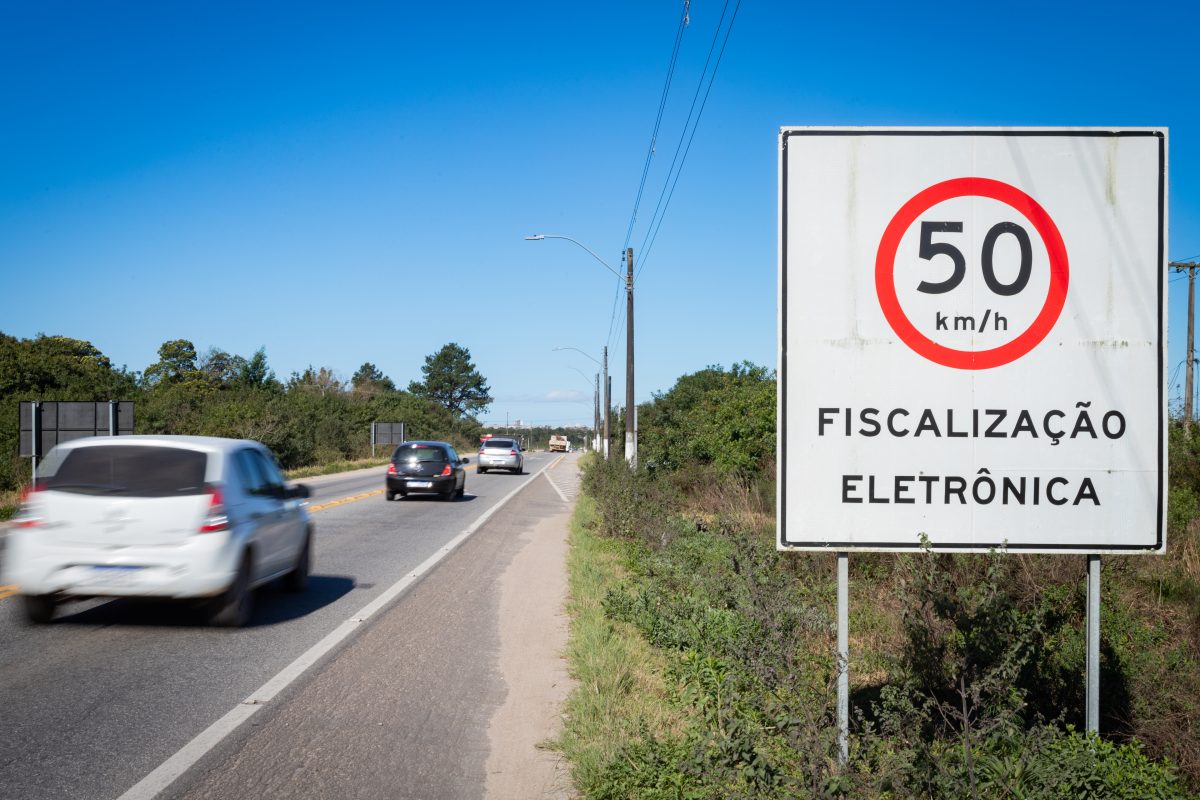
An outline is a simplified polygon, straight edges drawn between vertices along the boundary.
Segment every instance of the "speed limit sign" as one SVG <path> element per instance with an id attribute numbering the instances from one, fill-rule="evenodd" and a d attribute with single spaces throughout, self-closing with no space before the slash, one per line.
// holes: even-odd
<path id="1" fill-rule="evenodd" d="M 929 543 L 936 549 L 978 551 L 999 547 L 1036 552 L 1157 552 L 1165 549 L 1165 259 L 1167 134 L 1164 129 L 896 129 L 784 128 L 780 135 L 779 540 L 780 548 L 905 550 Z"/>

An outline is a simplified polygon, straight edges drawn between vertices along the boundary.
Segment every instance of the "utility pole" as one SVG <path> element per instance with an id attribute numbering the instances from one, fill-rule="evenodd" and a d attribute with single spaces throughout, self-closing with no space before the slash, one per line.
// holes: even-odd
<path id="1" fill-rule="evenodd" d="M 637 437 L 636 432 L 636 407 L 634 399 L 634 293 L 633 250 L 630 246 L 626 251 L 627 272 L 626 277 L 627 303 L 627 337 L 626 392 L 625 449 L 626 459 L 630 466 L 636 466 Z"/>
<path id="2" fill-rule="evenodd" d="M 1177 271 L 1188 270 L 1188 297 L 1187 350 L 1185 372 L 1184 418 L 1186 424 L 1190 425 L 1193 421 L 1193 370 L 1195 359 L 1194 319 L 1195 293 L 1194 289 L 1196 268 L 1200 267 L 1200 263 L 1194 261 L 1190 262 L 1170 262 L 1169 266 Z"/>
<path id="3" fill-rule="evenodd" d="M 607 347 L 605 344 L 603 351 L 604 399 L 604 417 L 603 444 L 602 455 L 606 460 L 609 456 L 610 427 L 611 421 L 611 380 L 608 374 L 608 368 Z"/>
<path id="4" fill-rule="evenodd" d="M 600 440 L 600 376 L 598 372 L 595 377 L 594 410 L 594 428 L 593 449 L 599 450 Z"/>
<path id="5" fill-rule="evenodd" d="M 611 404 L 612 375 L 606 376 L 605 401 L 606 406 L 605 415 L 605 430 L 604 457 L 609 459 L 610 451 L 610 438 Z"/>

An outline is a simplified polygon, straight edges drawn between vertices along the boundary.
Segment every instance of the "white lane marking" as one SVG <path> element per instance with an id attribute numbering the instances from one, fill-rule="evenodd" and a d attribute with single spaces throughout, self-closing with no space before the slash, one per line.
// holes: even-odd
<path id="1" fill-rule="evenodd" d="M 478 530 L 499 510 L 549 468 L 548 464 L 506 495 L 472 524 L 421 564 L 336 628 L 222 717 L 123 794 L 116 800 L 151 800 L 167 788 L 254 713 L 310 668 L 335 647 L 361 629 L 361 623 L 383 609 L 444 558 Z"/>
<path id="2" fill-rule="evenodd" d="M 259 710 L 262 706 L 239 704 L 210 726 L 119 798 L 118 800 L 133 800 L 133 798 L 152 798 L 165 789 L 204 755 Z"/>
<path id="3" fill-rule="evenodd" d="M 544 476 L 554 489 L 564 503 L 570 503 L 567 497 L 550 476 L 548 472 L 543 472 Z"/>

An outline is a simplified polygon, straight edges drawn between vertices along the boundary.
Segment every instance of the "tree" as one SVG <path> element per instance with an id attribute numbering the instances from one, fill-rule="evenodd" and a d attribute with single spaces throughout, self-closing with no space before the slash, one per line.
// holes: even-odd
<path id="1" fill-rule="evenodd" d="M 383 392 L 395 392 L 395 384 L 386 376 L 371 362 L 365 362 L 353 376 L 351 381 L 354 392 L 361 395 L 371 395 Z"/>
<path id="2" fill-rule="evenodd" d="M 260 347 L 248 361 L 243 360 L 238 377 L 238 381 L 242 386 L 250 388 L 263 388 L 278 389 L 282 388 L 273 371 L 269 368 L 264 348 Z"/>
<path id="3" fill-rule="evenodd" d="M 408 391 L 414 395 L 432 400 L 459 417 L 485 411 L 492 401 L 486 381 L 471 361 L 469 351 L 455 343 L 449 343 L 434 354 L 426 357 L 422 371 L 425 381 L 409 383 Z"/>
<path id="4" fill-rule="evenodd" d="M 35 339 L 23 340 L 0 333 L 0 396 L 22 395 L 21 399 L 49 399 L 94 400 L 111 399 L 131 391 L 133 376 L 113 368 L 109 359 L 90 342 L 62 336 L 47 336 L 41 333 Z"/>
<path id="5" fill-rule="evenodd" d="M 165 342 L 158 349 L 159 361 L 147 367 L 144 373 L 144 380 L 151 385 L 162 383 L 171 384 L 197 380 L 203 377 L 197 367 L 197 352 L 194 344 L 190 340 L 178 339 Z"/>
<path id="6" fill-rule="evenodd" d="M 200 359 L 198 367 L 208 381 L 219 388 L 229 388 L 235 383 L 246 364 L 245 359 L 240 356 L 234 355 L 215 347 L 211 347 Z"/>
<path id="7" fill-rule="evenodd" d="M 288 385 L 288 391 L 295 390 L 312 392 L 324 396 L 328 394 L 340 394 L 343 390 L 343 383 L 330 368 L 322 367 L 316 371 L 311 365 L 302 373 L 293 373 Z"/>

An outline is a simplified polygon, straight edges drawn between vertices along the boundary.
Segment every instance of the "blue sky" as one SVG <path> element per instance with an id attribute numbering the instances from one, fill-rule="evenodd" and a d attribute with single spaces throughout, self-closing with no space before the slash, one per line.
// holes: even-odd
<path id="1" fill-rule="evenodd" d="M 496 398 L 485 422 L 590 423 L 592 361 L 564 346 L 611 356 L 615 404 L 624 398 L 624 302 L 617 279 L 569 241 L 524 241 L 533 232 L 571 235 L 619 269 L 683 0 L 599 3 L 394 3 L 72 2 L 8 3 L 0 11 L 0 269 L 5 299 L 0 331 L 27 338 L 42 332 L 89 340 L 119 365 L 142 371 L 164 341 L 178 338 L 248 356 L 262 346 L 279 378 L 309 366 L 328 366 L 346 379 L 369 360 L 401 386 L 419 378 L 424 357 L 451 341 L 468 348 Z M 1170 130 L 1170 260 L 1200 257 L 1200 110 L 1189 38 L 1200 17 L 1191 3 L 781 3 L 743 2 L 676 187 L 651 248 L 647 231 L 724 9 L 726 27 L 738 1 L 693 1 L 639 214 L 628 242 L 636 249 L 637 401 L 708 365 L 747 361 L 774 366 L 776 346 L 777 138 L 780 125 L 928 125 L 1167 126 Z M 1181 392 L 1187 280 L 1171 282 L 1169 376 Z"/>

